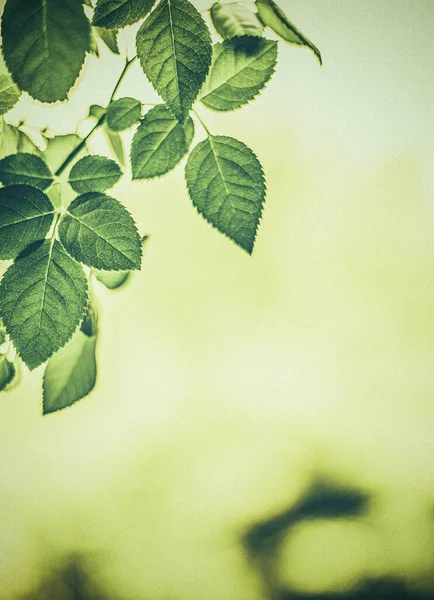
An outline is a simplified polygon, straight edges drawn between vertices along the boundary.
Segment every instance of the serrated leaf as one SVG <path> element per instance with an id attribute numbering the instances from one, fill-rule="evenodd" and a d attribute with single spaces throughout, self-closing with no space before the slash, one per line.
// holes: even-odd
<path id="1" fill-rule="evenodd" d="M 110 159 L 102 156 L 90 155 L 84 157 L 74 164 L 69 175 L 68 181 L 74 191 L 80 194 L 88 192 L 101 192 L 113 186 L 120 178 L 122 173 L 117 163 Z"/>
<path id="2" fill-rule="evenodd" d="M 54 207 L 45 193 L 38 189 L 25 185 L 13 185 L 0 189 L 0 259 L 9 259 L 14 258 L 28 246 L 33 243 L 44 239 L 52 224 L 54 213 Z"/>
<path id="3" fill-rule="evenodd" d="M 216 44 L 213 49 L 213 61 L 210 73 L 200 94 L 200 99 L 203 104 L 216 111 L 229 111 L 239 108 L 254 99 L 261 91 L 270 79 L 274 71 L 277 58 L 277 42 L 258 37 L 251 37 L 245 36 Z"/>
<path id="4" fill-rule="evenodd" d="M 321 54 L 318 48 L 299 30 L 295 26 L 288 18 L 281 8 L 272 0 L 256 0 L 256 4 L 259 17 L 264 24 L 269 27 L 280 37 L 287 42 L 298 45 L 306 46 L 311 49 L 322 66 L 322 59 Z"/>
<path id="5" fill-rule="evenodd" d="M 99 27 L 95 27 L 93 28 L 98 36 L 112 53 L 118 55 L 120 54 L 118 43 L 118 29 L 107 29 Z"/>
<path id="6" fill-rule="evenodd" d="M 0 315 L 7 331 L 18 353 L 29 368 L 33 369 L 45 362 L 58 350 L 66 344 L 83 318 L 87 304 L 87 279 L 82 269 L 66 251 L 58 241 L 46 240 L 41 244 L 30 248 L 15 261 L 6 271 L 0 283 Z"/>
<path id="7" fill-rule="evenodd" d="M 2 19 L 3 54 L 8 68 L 14 80 L 20 89 L 26 91 L 34 98 L 43 102 L 53 102 L 66 99 L 68 92 L 75 82 L 81 70 L 86 54 L 90 47 L 90 25 L 80 2 L 76 0 L 7 0 Z"/>
<path id="8" fill-rule="evenodd" d="M 106 137 L 109 147 L 113 155 L 122 167 L 126 166 L 125 152 L 122 138 L 119 133 L 111 131 L 106 125 L 106 122 L 104 128 L 104 133 Z"/>
<path id="9" fill-rule="evenodd" d="M 39 157 L 33 154 L 27 153 L 17 153 L 6 157 L 0 160 L 0 180 L 4 185 L 25 184 L 42 189 L 43 190 L 49 187 L 54 181 L 52 173 L 45 162 Z"/>
<path id="10" fill-rule="evenodd" d="M 126 130 L 140 120 L 142 107 L 141 103 L 137 99 L 125 97 L 111 102 L 111 103 L 108 107 L 106 115 L 107 125 L 112 131 L 118 132 Z"/>
<path id="11" fill-rule="evenodd" d="M 185 120 L 208 73 L 211 62 L 211 40 L 209 31 L 199 12 L 188 0 L 162 0 L 142 25 L 137 34 L 136 42 L 138 55 L 144 72 L 177 119 L 181 121 Z"/>
<path id="12" fill-rule="evenodd" d="M 246 6 L 232 2 L 227 4 L 222 4 L 218 2 L 211 7 L 210 13 L 213 24 L 218 34 L 224 39 L 229 39 L 246 35 L 255 36 L 262 36 L 264 28 L 263 25 L 255 13 Z"/>
<path id="13" fill-rule="evenodd" d="M 147 15 L 155 4 L 155 0 L 98 0 L 96 5 L 95 12 L 92 24 L 95 26 L 107 28 L 122 28 L 133 24 Z"/>
<path id="14" fill-rule="evenodd" d="M 112 291 L 120 289 L 124 287 L 131 278 L 133 272 L 129 271 L 105 271 L 94 269 L 93 268 L 92 272 L 98 281 L 104 285 L 108 289 Z M 145 243 L 148 239 L 148 236 L 143 236 L 141 241 L 143 247 Z"/>
<path id="15" fill-rule="evenodd" d="M 262 167 L 254 153 L 244 144 L 232 138 L 223 136 L 210 136 L 205 140 L 199 143 L 189 156 L 186 167 L 186 178 L 189 194 L 196 209 L 211 224 L 250 254 L 252 252 L 265 198 L 265 185 Z"/>
<path id="16" fill-rule="evenodd" d="M 148 179 L 163 175 L 173 169 L 187 153 L 194 136 L 194 125 L 190 116 L 184 123 L 180 123 L 164 105 L 158 105 L 150 110 L 144 117 L 134 136 L 131 149 L 132 179 Z"/>
<path id="17" fill-rule="evenodd" d="M 60 240 L 70 254 L 79 261 L 87 265 L 98 269 L 119 271 L 140 269 L 142 251 L 140 237 L 133 219 L 126 209 L 115 199 L 104 194 L 91 192 L 81 195 L 72 202 L 65 217 L 61 222 L 58 229 Z"/>
<path id="18" fill-rule="evenodd" d="M 94 388 L 97 376 L 96 350 L 97 342 L 97 336 L 88 337 L 81 331 L 77 331 L 65 347 L 61 349 L 49 360 L 44 372 L 43 385 L 43 415 L 64 409 L 88 395 Z"/>
<path id="19" fill-rule="evenodd" d="M 0 74 L 0 116 L 6 113 L 13 108 L 18 101 L 20 97 L 21 93 L 20 91 L 12 79 L 10 75 Z"/>

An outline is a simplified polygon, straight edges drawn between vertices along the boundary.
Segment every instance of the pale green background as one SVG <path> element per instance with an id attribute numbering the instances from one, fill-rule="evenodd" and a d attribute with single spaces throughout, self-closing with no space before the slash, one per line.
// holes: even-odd
<path id="1" fill-rule="evenodd" d="M 433 569 L 434 441 L 434 126 L 432 103 L 434 88 L 434 0 L 283 0 L 282 7 L 323 52 L 323 69 L 308 50 L 281 44 L 278 69 L 267 91 L 251 106 L 226 116 L 200 110 L 211 131 L 243 139 L 259 156 L 268 178 L 268 198 L 254 253 L 251 258 L 209 227 L 194 210 L 185 190 L 182 166 L 166 178 L 150 183 L 120 183 L 112 192 L 134 213 L 142 233 L 151 233 L 141 272 L 123 293 L 100 292 L 102 331 L 99 353 L 100 377 L 96 392 L 70 410 L 42 418 L 40 395 L 42 369 L 27 375 L 18 391 L 0 396 L 0 597 L 9 599 L 38 581 L 39 568 L 69 550 L 90 551 L 101 563 L 101 576 L 108 588 L 132 598 L 260 600 L 257 578 L 247 567 L 239 545 L 239 535 L 251 523 L 288 506 L 318 473 L 348 484 L 364 486 L 376 495 L 370 516 L 353 523 L 318 523 L 301 529 L 291 545 L 297 559 L 283 562 L 281 580 L 311 592 L 349 587 L 359 576 L 389 573 L 413 575 Z M 92 58 L 69 104 L 47 108 L 25 99 L 8 117 L 11 123 L 26 115 L 31 125 L 49 125 L 57 132 L 70 132 L 92 102 L 106 102 L 123 62 L 104 53 L 101 63 Z M 136 64 L 121 92 L 153 102 L 155 95 Z M 105 150 L 97 138 L 94 149 Z"/>

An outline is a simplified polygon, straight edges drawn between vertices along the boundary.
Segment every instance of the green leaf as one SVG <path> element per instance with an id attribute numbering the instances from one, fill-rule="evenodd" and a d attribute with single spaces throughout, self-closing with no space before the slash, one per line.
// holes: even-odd
<path id="1" fill-rule="evenodd" d="M 14 80 L 20 89 L 26 91 L 34 98 L 43 102 L 53 102 L 66 99 L 68 92 L 75 82 L 83 65 L 86 53 L 90 48 L 90 25 L 80 2 L 76 0 L 7 0 L 2 19 L 3 54 L 8 68 Z"/>
<path id="2" fill-rule="evenodd" d="M 199 12 L 188 0 L 161 0 L 156 8 L 142 25 L 138 32 L 136 42 L 139 59 L 144 72 L 177 119 L 181 121 L 185 120 L 208 73 L 211 62 L 211 41 L 209 31 Z"/>
<path id="3" fill-rule="evenodd" d="M 96 383 L 97 373 L 96 353 L 97 339 L 96 335 L 89 337 L 81 331 L 77 331 L 65 347 L 61 349 L 49 360 L 45 369 L 43 381 L 43 415 L 61 410 L 73 404 L 88 395 L 93 389 Z"/>
<path id="4" fill-rule="evenodd" d="M 90 105 L 88 117 L 93 117 L 97 119 L 99 119 L 106 113 L 106 109 L 99 105 Z"/>
<path id="5" fill-rule="evenodd" d="M 133 24 L 147 15 L 155 4 L 155 0 L 98 0 L 92 24 L 95 26 L 107 28 L 122 28 Z"/>
<path id="6" fill-rule="evenodd" d="M 280 37 L 287 42 L 298 45 L 306 46 L 311 49 L 322 66 L 322 58 L 319 49 L 300 31 L 296 27 L 288 18 L 279 6 L 272 0 L 256 0 L 256 4 L 259 17 L 265 26 L 269 27 Z"/>
<path id="7" fill-rule="evenodd" d="M 20 97 L 21 93 L 17 86 L 9 75 L 0 74 L 0 116 L 6 113 L 13 108 L 18 101 Z"/>
<path id="8" fill-rule="evenodd" d="M 133 270 L 140 269 L 142 251 L 140 237 L 133 219 L 126 209 L 115 199 L 104 194 L 91 192 L 77 197 L 71 204 L 65 217 L 59 225 L 59 236 L 62 243 L 70 254 L 79 261 L 89 266 L 105 270 Z"/>
<path id="9" fill-rule="evenodd" d="M 93 27 L 94 30 L 98 36 L 112 53 L 118 55 L 120 54 L 118 43 L 118 29 L 108 29 L 97 27 Z"/>
<path id="10" fill-rule="evenodd" d="M 45 362 L 68 341 L 84 316 L 87 304 L 87 279 L 81 267 L 68 254 L 58 241 L 46 240 L 42 244 L 30 248 L 7 269 L 0 283 L 0 315 L 7 331 L 18 353 L 29 368 L 33 369 Z"/>
<path id="11" fill-rule="evenodd" d="M 106 116 L 107 122 L 107 126 L 113 131 L 118 132 L 126 130 L 140 120 L 142 107 L 141 103 L 135 99 L 126 97 L 113 101 L 108 107 Z"/>
<path id="12" fill-rule="evenodd" d="M 112 153 L 116 158 L 119 163 L 122 167 L 126 167 L 125 153 L 124 146 L 122 138 L 119 133 L 111 131 L 104 123 L 104 133 L 106 137 L 109 147 Z"/>
<path id="13" fill-rule="evenodd" d="M 49 187 L 53 182 L 53 176 L 45 162 L 36 155 L 28 153 L 17 153 L 6 157 L 0 160 L 0 180 L 4 185 L 23 184 L 27 184 L 31 186 L 37 187 L 43 190 Z"/>
<path id="14" fill-rule="evenodd" d="M 131 151 L 132 179 L 148 179 L 163 175 L 173 169 L 187 153 L 194 135 L 194 125 L 190 116 L 182 125 L 164 105 L 158 105 L 149 111 L 144 117 L 134 136 Z"/>
<path id="15" fill-rule="evenodd" d="M 97 41 L 96 36 L 96 34 L 93 29 L 91 29 L 90 34 L 90 43 L 88 52 L 98 58 L 99 58 L 99 50 Z"/>
<path id="16" fill-rule="evenodd" d="M 199 144 L 190 154 L 186 167 L 186 180 L 190 196 L 196 209 L 211 224 L 250 254 L 252 252 L 265 198 L 265 183 L 262 168 L 256 156 L 247 146 L 235 139 L 223 136 L 210 136 Z"/>
<path id="17" fill-rule="evenodd" d="M 210 73 L 200 95 L 201 102 L 208 107 L 216 111 L 229 111 L 239 108 L 254 99 L 261 91 L 270 79 L 275 69 L 277 57 L 277 42 L 258 37 L 251 37 L 245 36 L 216 44 L 213 49 L 213 62 Z"/>
<path id="18" fill-rule="evenodd" d="M 94 269 L 92 271 L 98 281 L 104 285 L 108 289 L 112 291 L 120 289 L 124 287 L 127 283 L 131 279 L 132 273 L 131 271 L 105 271 Z M 143 236 L 141 242 L 142 240 L 142 248 L 148 239 L 148 236 Z"/>
<path id="19" fill-rule="evenodd" d="M 102 156 L 90 155 L 79 160 L 71 169 L 68 180 L 71 186 L 77 193 L 81 194 L 94 191 L 101 192 L 113 186 L 121 178 L 122 173 L 117 163 L 110 159 Z"/>
<path id="20" fill-rule="evenodd" d="M 33 243 L 44 239 L 52 224 L 54 213 L 54 207 L 45 193 L 38 189 L 25 185 L 13 185 L 0 189 L 0 259 L 9 259 L 14 258 L 28 246 Z"/>
<path id="21" fill-rule="evenodd" d="M 17 151 L 18 135 L 18 130 L 14 127 L 10 125 L 5 122 L 2 116 L 0 116 L 0 159 L 4 157 L 14 153 Z"/>
<path id="22" fill-rule="evenodd" d="M 224 39 L 229 39 L 246 35 L 255 36 L 262 36 L 264 28 L 263 25 L 255 13 L 246 6 L 232 2 L 228 4 L 222 4 L 218 2 L 211 7 L 210 15 L 214 26 L 218 34 Z"/>
<path id="23" fill-rule="evenodd" d="M 8 360 L 6 356 L 0 356 L 0 392 L 7 391 L 7 389 L 14 379 L 16 374 L 16 372 L 14 364 Z"/>

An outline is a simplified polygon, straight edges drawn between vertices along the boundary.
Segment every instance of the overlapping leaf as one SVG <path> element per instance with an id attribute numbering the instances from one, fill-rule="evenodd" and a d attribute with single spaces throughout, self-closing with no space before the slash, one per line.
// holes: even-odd
<path id="1" fill-rule="evenodd" d="M 242 4 L 238 4 L 234 2 L 223 4 L 217 1 L 211 8 L 210 13 L 213 24 L 216 30 L 223 39 L 230 39 L 234 37 L 240 37 L 245 35 L 256 36 L 261 36 L 264 28 L 257 16 L 248 6 Z"/>
<path id="2" fill-rule="evenodd" d="M 140 102 L 133 98 L 121 98 L 112 102 L 109 106 L 106 113 L 107 125 L 112 131 L 118 132 L 126 130 L 140 120 L 142 107 Z"/>
<path id="3" fill-rule="evenodd" d="M 177 119 L 181 121 L 185 120 L 207 75 L 211 62 L 211 41 L 208 29 L 200 14 L 188 0 L 162 0 L 142 25 L 137 35 L 137 52 L 144 72 Z"/>
<path id="4" fill-rule="evenodd" d="M 98 0 L 95 10 L 93 21 L 93 25 L 105 28 L 122 28 L 133 24 L 147 15 L 155 4 L 155 0 Z"/>
<path id="5" fill-rule="evenodd" d="M 19 354 L 30 369 L 35 368 L 49 359 L 55 352 L 66 344 L 82 319 L 87 306 L 87 279 L 82 269 L 66 251 L 58 241 L 47 240 L 41 244 L 29 249 L 14 262 L 6 271 L 0 283 L 0 314 L 7 331 Z"/>
<path id="6" fill-rule="evenodd" d="M 321 54 L 318 48 L 299 30 L 295 26 L 288 18 L 281 8 L 272 0 L 256 0 L 256 4 L 259 17 L 264 24 L 272 29 L 279 36 L 286 41 L 293 44 L 305 46 L 311 49 L 316 56 L 320 64 L 322 64 L 322 59 Z"/>
<path id="7" fill-rule="evenodd" d="M 17 86 L 9 75 L 0 74 L 0 115 L 4 114 L 11 110 L 18 101 L 20 97 L 21 93 Z"/>
<path id="8" fill-rule="evenodd" d="M 45 162 L 38 156 L 28 153 L 18 153 L 7 156 L 0 161 L 0 180 L 4 185 L 25 184 L 42 189 L 43 190 L 49 187 L 53 182 L 53 175 Z"/>
<path id="9" fill-rule="evenodd" d="M 26 91 L 33 97 L 43 102 L 53 102 L 66 99 L 68 92 L 76 80 L 82 67 L 86 53 L 90 48 L 90 25 L 80 2 L 76 0 L 7 0 L 2 19 L 3 54 L 8 68 L 19 88 Z"/>
<path id="10" fill-rule="evenodd" d="M 71 186 L 77 193 L 82 194 L 88 192 L 101 192 L 106 190 L 113 186 L 120 178 L 122 173 L 117 163 L 110 159 L 102 156 L 92 155 L 81 158 L 71 169 L 68 180 Z"/>
<path id="11" fill-rule="evenodd" d="M 186 180 L 190 196 L 194 205 L 206 220 L 250 254 L 252 252 L 265 198 L 265 184 L 262 168 L 255 154 L 244 144 L 230 137 L 222 136 L 211 136 L 197 145 L 189 157 L 186 167 Z"/>
<path id="12" fill-rule="evenodd" d="M 131 150 L 132 179 L 147 179 L 163 175 L 173 169 L 187 153 L 194 135 L 194 124 L 190 117 L 184 123 L 180 123 L 164 105 L 158 105 L 149 111 L 145 116 L 135 134 Z"/>
<path id="13" fill-rule="evenodd" d="M 14 258 L 28 246 L 34 242 L 44 239 L 50 228 L 54 217 L 54 207 L 45 193 L 38 189 L 25 185 L 13 185 L 0 189 L 0 259 L 7 259 Z"/>
<path id="14" fill-rule="evenodd" d="M 140 237 L 133 219 L 126 209 L 115 199 L 101 193 L 92 192 L 81 195 L 72 202 L 65 217 L 59 225 L 59 236 L 62 243 L 71 255 L 79 261 L 87 265 L 98 269 L 122 271 L 140 269 L 142 250 Z"/>
<path id="15" fill-rule="evenodd" d="M 241 107 L 255 98 L 265 86 L 274 72 L 277 56 L 277 42 L 257 37 L 243 37 L 225 41 L 214 46 L 212 67 L 208 78 L 200 94 L 200 101 L 208 107 L 217 111 L 229 111 Z"/>

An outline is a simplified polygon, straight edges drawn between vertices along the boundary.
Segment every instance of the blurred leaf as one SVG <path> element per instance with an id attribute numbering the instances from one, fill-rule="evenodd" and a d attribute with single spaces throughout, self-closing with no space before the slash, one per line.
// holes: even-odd
<path id="1" fill-rule="evenodd" d="M 92 27 L 98 36 L 104 43 L 111 52 L 117 55 L 121 54 L 120 53 L 118 43 L 118 29 L 108 29 L 97 27 Z"/>
<path id="2" fill-rule="evenodd" d="M 126 163 L 124 146 L 122 138 L 119 133 L 111 131 L 106 125 L 104 131 L 109 147 L 113 154 L 116 158 L 120 165 L 125 168 L 126 167 Z"/>
<path id="3" fill-rule="evenodd" d="M 7 387 L 11 384 L 14 378 L 16 373 L 14 364 L 9 361 L 6 356 L 0 356 L 0 392 L 5 391 Z"/>
<path id="4" fill-rule="evenodd" d="M 229 39 L 236 37 L 247 35 L 254 36 L 262 36 L 264 28 L 256 13 L 251 10 L 247 6 L 233 2 L 227 4 L 223 4 L 216 2 L 211 8 L 210 14 L 214 26 L 218 34 L 224 39 Z"/>

